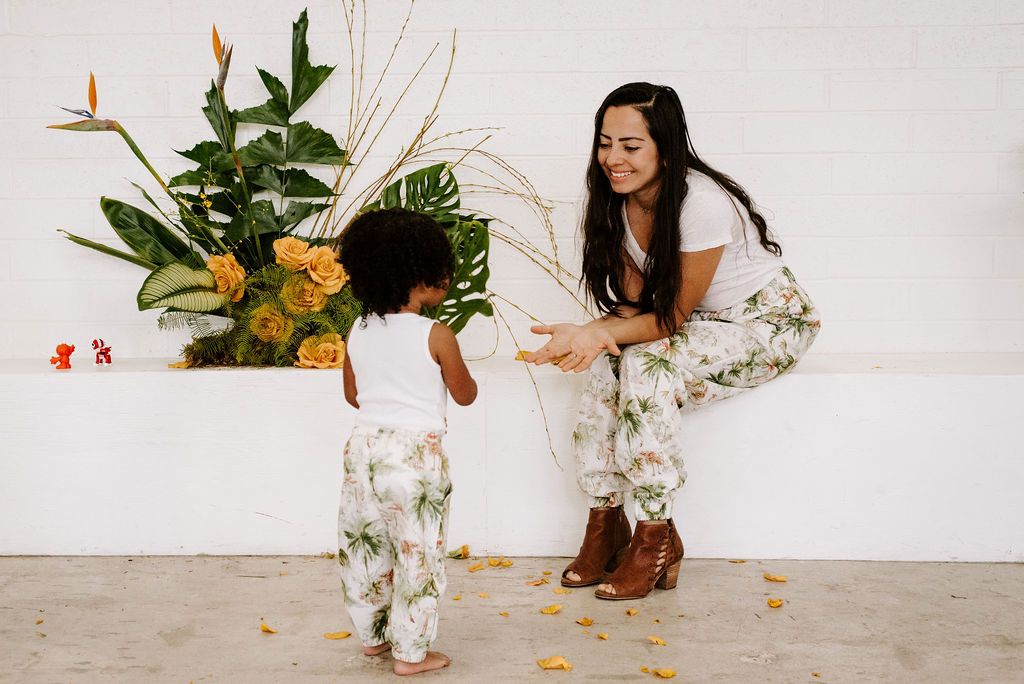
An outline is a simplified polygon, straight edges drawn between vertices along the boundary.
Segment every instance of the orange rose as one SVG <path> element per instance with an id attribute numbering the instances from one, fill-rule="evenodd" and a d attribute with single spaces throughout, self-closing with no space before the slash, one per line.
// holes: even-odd
<path id="1" fill-rule="evenodd" d="M 347 275 L 337 259 L 337 254 L 332 248 L 325 246 L 316 247 L 307 266 L 310 277 L 321 286 L 325 294 L 334 294 L 340 291 L 348 279 Z"/>
<path id="2" fill-rule="evenodd" d="M 291 236 L 287 236 L 273 241 L 273 248 L 276 255 L 276 263 L 292 271 L 298 271 L 306 268 L 313 255 L 313 251 L 309 249 L 309 243 Z"/>
<path id="3" fill-rule="evenodd" d="M 235 256 L 231 254 L 222 256 L 216 255 L 210 256 L 207 262 L 207 268 L 213 273 L 217 286 L 217 290 L 219 294 L 231 293 L 231 302 L 238 302 L 244 294 L 245 271 L 237 262 Z"/>
<path id="4" fill-rule="evenodd" d="M 290 336 L 294 327 L 292 319 L 284 315 L 273 305 L 268 303 L 262 305 L 255 310 L 251 316 L 249 326 L 253 333 L 264 342 L 278 342 Z"/>
<path id="5" fill-rule="evenodd" d="M 311 336 L 302 341 L 298 349 L 297 360 L 294 365 L 303 368 L 338 368 L 342 366 L 345 356 L 345 343 L 341 335 L 334 333 L 328 333 L 321 336 Z"/>
<path id="6" fill-rule="evenodd" d="M 298 274 L 289 278 L 282 288 L 280 296 L 285 309 L 290 313 L 295 314 L 321 311 L 325 306 L 327 296 L 319 285 L 303 275 Z"/>

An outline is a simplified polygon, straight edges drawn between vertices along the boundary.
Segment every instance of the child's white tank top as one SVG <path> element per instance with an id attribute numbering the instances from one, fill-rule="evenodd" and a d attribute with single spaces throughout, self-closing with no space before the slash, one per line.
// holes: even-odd
<path id="1" fill-rule="evenodd" d="M 394 313 L 382 317 L 370 315 L 364 328 L 356 321 L 349 335 L 346 354 L 355 376 L 359 408 L 356 420 L 357 425 L 444 433 L 447 401 L 447 390 L 443 381 L 439 364 L 433 359 L 428 346 L 429 335 L 435 321 L 413 313 Z"/>

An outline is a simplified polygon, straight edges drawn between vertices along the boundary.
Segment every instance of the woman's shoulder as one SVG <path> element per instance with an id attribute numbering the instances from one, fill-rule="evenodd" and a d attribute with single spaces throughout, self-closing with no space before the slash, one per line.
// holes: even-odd
<path id="1" fill-rule="evenodd" d="M 682 209 L 682 217 L 692 216 L 704 219 L 713 218 L 720 218 L 730 220 L 737 218 L 737 204 L 731 194 L 706 175 L 696 171 L 690 170 L 687 175 L 687 192 Z"/>

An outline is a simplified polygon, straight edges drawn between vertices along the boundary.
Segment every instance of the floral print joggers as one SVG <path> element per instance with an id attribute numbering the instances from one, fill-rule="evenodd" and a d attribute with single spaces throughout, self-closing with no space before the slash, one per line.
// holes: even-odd
<path id="1" fill-rule="evenodd" d="M 619 358 L 605 353 L 594 361 L 580 405 L 578 422 L 572 437 L 579 485 L 593 507 L 622 505 L 626 491 L 632 490 L 638 521 L 671 518 L 674 495 L 685 479 L 679 428 L 684 414 L 709 403 L 741 394 L 786 372 L 804 355 L 818 333 L 820 322 L 815 308 L 788 268 L 782 268 L 770 283 L 743 302 L 721 311 L 695 311 L 677 333 L 665 339 L 625 346 Z"/>
<path id="2" fill-rule="evenodd" d="M 446 457 L 442 449 L 440 433 L 356 426 L 344 450 L 344 475 L 339 512 L 338 553 L 345 604 L 364 647 L 391 643 L 394 657 L 407 662 L 421 662 L 436 635 L 438 601 L 445 588 L 445 549 L 451 488 Z"/>

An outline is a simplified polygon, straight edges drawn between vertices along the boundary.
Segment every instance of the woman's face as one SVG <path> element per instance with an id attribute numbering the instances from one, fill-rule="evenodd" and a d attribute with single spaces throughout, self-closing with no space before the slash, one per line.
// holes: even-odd
<path id="1" fill-rule="evenodd" d="M 603 118 L 598 145 L 598 161 L 610 181 L 613 192 L 625 194 L 653 195 L 656 191 L 660 181 L 661 169 L 657 146 L 651 138 L 642 114 L 631 106 L 614 106 L 607 109 Z"/>

